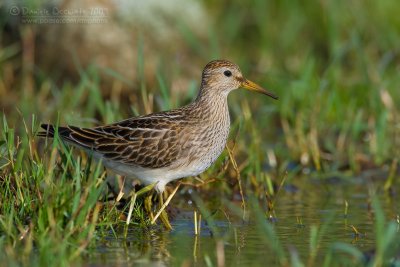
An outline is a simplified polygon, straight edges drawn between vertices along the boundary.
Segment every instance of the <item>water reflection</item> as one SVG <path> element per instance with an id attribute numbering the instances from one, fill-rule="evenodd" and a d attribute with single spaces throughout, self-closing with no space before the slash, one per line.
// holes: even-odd
<path id="1" fill-rule="evenodd" d="M 142 264 L 147 265 L 151 263 L 151 266 L 165 266 L 169 264 L 170 258 L 171 256 L 168 249 L 169 239 L 169 234 L 160 228 L 158 227 L 150 228 L 134 227 L 130 227 L 126 234 L 122 226 L 121 229 L 115 229 L 114 231 L 110 231 L 109 235 L 100 239 L 97 246 L 89 258 L 90 265 L 98 265 L 102 266 L 106 265 L 113 266 L 125 266 L 134 263 L 140 266 Z"/>
<path id="2" fill-rule="evenodd" d="M 194 234 L 193 207 L 189 205 L 183 205 L 173 223 L 174 231 L 166 232 L 157 227 L 148 229 L 136 227 L 130 227 L 125 239 L 123 231 L 118 230 L 99 240 L 98 245 L 88 259 L 89 265 L 114 266 L 121 266 L 129 264 L 152 266 L 180 266 L 205 265 L 246 266 L 272 264 L 278 263 L 279 259 L 272 251 L 268 240 L 260 232 L 251 213 L 248 220 L 244 221 L 227 207 L 218 208 L 213 218 L 219 233 L 217 237 L 203 219 L 200 236 Z M 374 249 L 374 215 L 371 211 L 370 199 L 371 184 L 360 183 L 356 178 L 351 181 L 336 181 L 334 186 L 329 182 L 320 180 L 300 186 L 301 190 L 289 190 L 281 194 L 275 204 L 275 211 L 276 219 L 273 223 L 281 244 L 292 254 L 296 254 L 305 263 L 310 254 L 310 236 L 311 226 L 320 226 L 327 220 L 332 217 L 326 232 L 322 237 L 318 251 L 321 255 L 334 242 L 339 241 L 354 245 L 364 251 L 370 251 Z M 400 211 L 399 204 L 390 197 L 381 195 L 381 203 L 388 219 L 396 219 Z"/>

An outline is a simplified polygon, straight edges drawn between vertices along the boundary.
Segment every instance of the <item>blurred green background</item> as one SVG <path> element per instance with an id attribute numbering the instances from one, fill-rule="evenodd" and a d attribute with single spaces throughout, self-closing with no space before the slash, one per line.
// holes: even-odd
<path id="1" fill-rule="evenodd" d="M 201 177 L 210 182 L 198 187 L 182 187 L 172 206 L 187 205 L 185 196 L 195 202 L 205 220 L 216 220 L 228 233 L 223 236 L 202 235 L 203 251 L 198 254 L 203 262 L 216 265 L 222 248 L 241 259 L 239 242 L 243 241 L 244 256 L 255 260 L 254 253 L 268 246 L 272 260 L 281 265 L 306 266 L 335 263 L 342 266 L 336 251 L 341 251 L 348 266 L 362 266 L 373 256 L 372 266 L 381 266 L 389 252 L 398 253 L 392 243 L 398 240 L 399 219 L 397 201 L 400 147 L 400 4 L 396 0 L 244 1 L 197 1 L 193 0 L 137 1 L 120 0 L 111 2 L 97 0 L 19 1 L 0 1 L 0 136 L 0 248 L 0 260 L 9 265 L 67 266 L 72 263 L 103 262 L 98 253 L 108 260 L 114 249 L 122 260 L 149 258 L 152 250 L 160 258 L 159 246 L 169 247 L 172 255 L 160 254 L 183 264 L 196 260 L 197 240 L 191 233 L 193 226 L 176 225 L 189 233 L 178 237 L 163 231 L 148 231 L 148 217 L 139 204 L 135 205 L 133 235 L 137 249 L 125 250 L 130 245 L 124 207 L 121 212 L 119 200 L 111 203 L 101 198 L 106 174 L 102 168 L 63 147 L 57 140 L 51 144 L 34 137 L 41 123 L 56 122 L 81 126 L 95 126 L 142 114 L 179 107 L 196 98 L 203 67 L 211 60 L 221 58 L 237 63 L 246 77 L 279 95 L 278 101 L 242 90 L 233 91 L 229 97 L 232 125 L 229 147 L 233 148 L 245 196 L 256 223 L 242 227 L 240 177 L 230 162 L 227 152 Z M 383 209 L 373 200 L 376 194 L 384 198 Z M 217 208 L 216 215 L 207 217 L 207 208 Z M 365 252 L 364 243 L 375 250 Z M 367 234 L 359 233 L 356 227 L 364 228 Z M 337 212 L 338 216 L 326 216 L 330 212 Z M 262 255 L 254 264 L 265 261 Z M 393 221 L 386 223 L 385 216 Z"/>
<path id="2" fill-rule="evenodd" d="M 245 122 L 240 134 L 261 141 L 260 157 L 266 157 L 265 150 L 271 147 L 280 162 L 291 160 L 320 169 L 351 169 L 356 172 L 364 168 L 382 165 L 399 156 L 400 138 L 400 124 L 397 104 L 400 99 L 399 55 L 400 7 L 395 0 L 369 1 L 185 1 L 171 0 L 161 4 L 156 1 L 120 1 L 113 3 L 97 1 L 68 1 L 54 2 L 40 1 L 6 2 L 1 5 L 0 80 L 0 106 L 11 126 L 19 130 L 21 118 L 28 120 L 34 113 L 40 121 L 53 121 L 59 116 L 61 122 L 86 126 L 105 123 L 135 115 L 176 107 L 189 102 L 196 95 L 203 66 L 212 59 L 223 58 L 235 61 L 249 78 L 263 85 L 280 96 L 280 100 L 276 102 L 243 92 L 235 92 L 229 97 L 233 121 Z M 54 8 L 71 12 L 81 9 L 89 13 L 77 14 L 87 19 L 102 18 L 102 23 L 37 23 L 38 13 L 45 8 L 52 12 Z M 19 15 L 13 15 L 12 10 L 19 7 Z M 68 13 L 64 18 L 75 18 Z"/>

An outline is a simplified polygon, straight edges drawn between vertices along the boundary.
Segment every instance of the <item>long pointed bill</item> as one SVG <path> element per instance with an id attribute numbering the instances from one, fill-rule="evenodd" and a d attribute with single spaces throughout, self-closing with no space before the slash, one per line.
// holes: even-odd
<path id="1" fill-rule="evenodd" d="M 278 98 L 276 95 L 266 90 L 260 86 L 253 82 L 246 79 L 244 79 L 244 81 L 242 83 L 242 87 L 251 91 L 257 92 L 271 97 L 272 98 L 277 100 Z"/>

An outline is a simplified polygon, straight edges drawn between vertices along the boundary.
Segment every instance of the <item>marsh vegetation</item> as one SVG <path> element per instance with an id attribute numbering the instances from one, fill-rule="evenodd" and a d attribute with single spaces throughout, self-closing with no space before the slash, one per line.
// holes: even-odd
<path id="1" fill-rule="evenodd" d="M 76 60 L 76 76 L 57 74 L 58 64 L 53 64 L 50 72 L 35 64 L 35 48 L 44 40 L 34 24 L 13 24 L 6 15 L 1 17 L 0 63 L 0 261 L 7 266 L 42 266 L 152 264 L 156 263 L 177 266 L 258 266 L 267 264 L 281 266 L 400 266 L 399 171 L 400 143 L 400 34 L 400 7 L 396 1 L 324 1 L 304 3 L 300 1 L 282 1 L 272 2 L 257 0 L 246 2 L 237 0 L 228 2 L 203 1 L 202 5 L 212 22 L 204 36 L 195 35 L 189 26 L 176 18 L 168 23 L 176 26 L 174 33 L 180 36 L 179 48 L 186 52 L 184 56 L 161 45 L 150 54 L 146 49 L 146 32 L 135 32 L 134 79 L 128 80 L 112 68 L 101 68 L 96 64 L 82 65 Z M 213 166 L 199 177 L 185 179 L 167 209 L 173 229 L 167 232 L 161 222 L 152 226 L 145 198 L 152 192 L 146 192 L 131 202 L 132 197 L 113 197 L 105 181 L 108 174 L 102 166 L 83 153 L 64 145 L 59 139 L 46 140 L 35 137 L 41 122 L 87 126 L 109 123 L 136 115 L 178 107 L 189 102 L 196 96 L 201 70 L 208 61 L 215 58 L 226 58 L 236 62 L 248 77 L 279 95 L 278 102 L 236 90 L 229 98 L 232 126 L 228 148 Z M 156 68 L 147 68 L 147 59 L 157 54 Z M 5 6 L 0 6 L 3 15 L 10 11 Z M 63 57 L 71 56 L 62 54 L 58 60 L 61 66 Z M 171 183 L 169 193 L 176 184 Z"/>

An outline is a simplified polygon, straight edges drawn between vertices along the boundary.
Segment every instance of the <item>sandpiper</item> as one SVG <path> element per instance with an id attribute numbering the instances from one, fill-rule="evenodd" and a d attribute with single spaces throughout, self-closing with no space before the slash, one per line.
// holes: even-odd
<path id="1" fill-rule="evenodd" d="M 72 126 L 58 127 L 58 133 L 61 138 L 68 143 L 92 153 L 93 157 L 101 161 L 108 168 L 123 176 L 136 178 L 146 185 L 156 183 L 155 187 L 158 192 L 163 192 L 168 182 L 185 177 L 195 176 L 205 171 L 218 157 L 223 151 L 229 135 L 230 121 L 227 99 L 228 94 L 234 89 L 243 88 L 264 94 L 278 100 L 278 97 L 260 86 L 244 78 L 238 66 L 226 60 L 215 60 L 208 63 L 203 70 L 199 94 L 193 102 L 183 107 L 176 109 L 127 119 L 113 124 L 91 128 L 84 128 Z M 53 125 L 44 124 L 40 126 L 47 131 L 38 132 L 40 137 L 54 137 L 56 130 Z"/>

